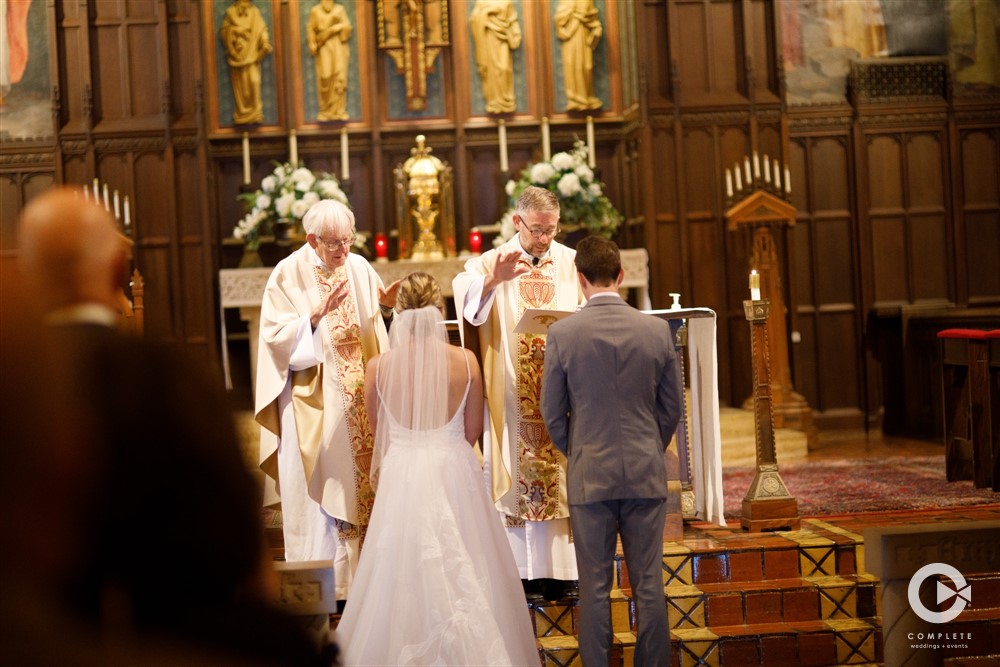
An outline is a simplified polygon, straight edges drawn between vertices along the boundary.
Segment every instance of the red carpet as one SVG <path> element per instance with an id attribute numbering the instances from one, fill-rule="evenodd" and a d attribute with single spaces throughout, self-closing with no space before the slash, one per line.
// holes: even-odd
<path id="1" fill-rule="evenodd" d="M 808 517 L 854 513 L 933 509 L 994 504 L 1000 505 L 1000 494 L 987 489 L 975 489 L 971 481 L 946 482 L 943 456 L 925 457 L 895 457 L 855 460 L 836 459 L 781 465 L 778 470 L 789 491 L 797 499 L 800 517 Z M 726 468 L 722 474 L 725 493 L 725 517 L 739 518 L 743 498 L 753 480 L 754 468 Z"/>

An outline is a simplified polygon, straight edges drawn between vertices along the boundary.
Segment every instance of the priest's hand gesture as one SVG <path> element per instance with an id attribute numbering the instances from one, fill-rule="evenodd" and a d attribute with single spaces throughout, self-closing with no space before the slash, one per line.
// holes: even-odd
<path id="1" fill-rule="evenodd" d="M 519 261 L 523 254 L 520 249 L 511 249 L 513 250 L 499 252 L 497 261 L 491 274 L 487 275 L 484 281 L 483 292 L 484 296 L 501 283 L 514 279 L 531 271 L 530 266 Z"/>
<path id="2" fill-rule="evenodd" d="M 315 330 L 322 318 L 340 306 L 346 298 L 349 292 L 349 286 L 346 278 L 335 285 L 331 285 L 325 281 L 321 282 L 321 296 L 320 301 L 312 310 L 310 314 L 310 322 L 313 329 Z"/>
<path id="3" fill-rule="evenodd" d="M 387 310 L 391 310 L 395 308 L 397 295 L 401 283 L 401 279 L 398 279 L 385 288 L 379 287 L 379 292 L 378 299 L 380 307 L 383 311 Z"/>

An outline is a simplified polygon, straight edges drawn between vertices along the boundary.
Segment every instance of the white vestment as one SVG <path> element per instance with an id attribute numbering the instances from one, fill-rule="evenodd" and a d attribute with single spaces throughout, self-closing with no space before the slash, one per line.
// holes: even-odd
<path id="1" fill-rule="evenodd" d="M 517 381 L 517 335 L 512 332 L 518 321 L 519 292 L 523 276 L 500 284 L 484 299 L 483 291 L 485 276 L 495 264 L 500 251 L 519 249 L 530 264 L 531 258 L 521 247 L 516 235 L 500 247 L 468 261 L 463 272 L 454 279 L 453 288 L 456 307 L 462 309 L 463 318 L 479 330 L 486 396 L 485 425 L 483 439 L 484 471 L 502 518 L 517 517 L 519 497 L 516 454 L 519 407 Z M 505 528 L 522 579 L 552 578 L 564 580 L 578 579 L 575 552 L 571 540 L 567 504 L 564 517 L 538 521 L 524 520 L 522 526 Z M 552 307 L 559 310 L 575 310 L 583 301 L 574 264 L 575 251 L 554 241 L 545 259 L 555 262 L 555 293 Z M 560 494 L 565 503 L 565 458 L 559 478 Z"/>
<path id="2" fill-rule="evenodd" d="M 308 244 L 277 264 L 266 285 L 262 306 L 256 382 L 256 419 L 261 423 L 260 466 L 273 481 L 281 501 L 285 554 L 287 561 L 334 560 L 338 599 L 345 599 L 359 556 L 359 536 L 338 533 L 338 521 L 360 526 L 362 531 L 367 525 L 373 495 L 368 484 L 364 456 L 371 457 L 372 436 L 363 404 L 364 363 L 389 347 L 386 329 L 380 314 L 378 296 L 383 281 L 364 258 L 351 253 L 343 270 L 350 285 L 350 297 L 312 331 L 309 313 L 320 300 L 322 286 L 318 276 L 330 272 Z M 292 394 L 303 395 L 302 378 L 311 378 L 322 401 L 312 412 L 318 437 L 299 442 L 304 423 L 298 423 Z M 340 368 L 354 369 L 346 383 Z"/>

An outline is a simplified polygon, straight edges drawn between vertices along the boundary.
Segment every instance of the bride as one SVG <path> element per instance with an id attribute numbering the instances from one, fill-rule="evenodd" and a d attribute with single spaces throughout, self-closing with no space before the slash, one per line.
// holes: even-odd
<path id="1" fill-rule="evenodd" d="M 371 476 L 377 495 L 354 582 L 338 631 L 346 665 L 540 665 L 529 614 L 509 545 L 498 520 L 473 448 L 483 428 L 483 394 L 480 370 L 472 352 L 449 344 L 443 323 L 441 290 L 432 276 L 415 272 L 403 279 L 398 291 L 395 318 L 390 329 L 390 351 L 369 361 L 366 372 L 365 398 L 371 424 L 376 434 Z"/>

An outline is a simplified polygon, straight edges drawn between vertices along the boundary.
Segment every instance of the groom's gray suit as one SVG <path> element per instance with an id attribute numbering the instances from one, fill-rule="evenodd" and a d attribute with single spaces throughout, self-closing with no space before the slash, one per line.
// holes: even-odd
<path id="1" fill-rule="evenodd" d="M 610 602 L 616 534 L 620 534 L 637 606 L 639 632 L 635 655 L 635 665 L 670 665 L 670 639 L 662 582 L 662 530 L 666 511 L 667 479 L 664 452 L 678 424 L 684 398 L 669 325 L 665 321 L 638 312 L 614 293 L 597 294 L 577 313 L 552 325 L 548 330 L 540 405 L 551 440 L 568 458 L 568 498 L 580 579 L 581 626 L 579 636 L 581 659 L 586 667 L 607 666 L 612 638 Z"/>

